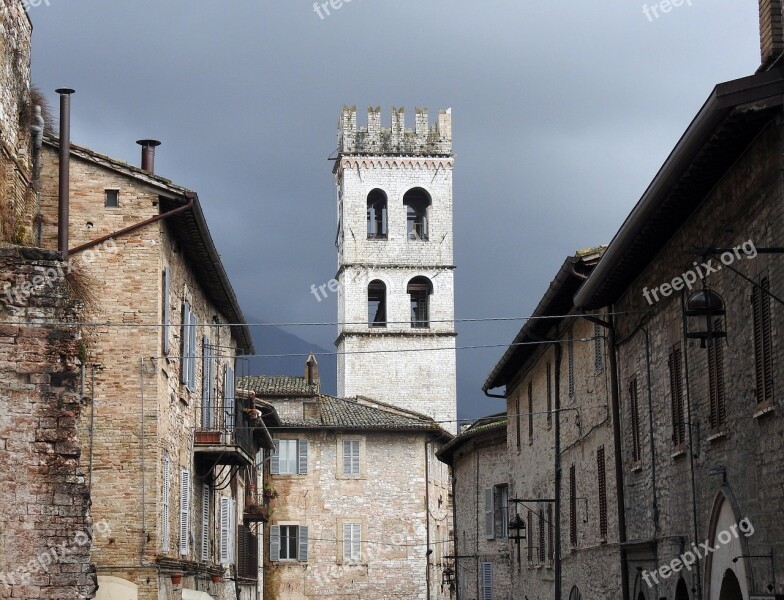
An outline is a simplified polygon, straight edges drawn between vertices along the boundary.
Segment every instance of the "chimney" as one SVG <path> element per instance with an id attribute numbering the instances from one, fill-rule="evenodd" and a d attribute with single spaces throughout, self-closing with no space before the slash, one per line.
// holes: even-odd
<path id="1" fill-rule="evenodd" d="M 155 174 L 155 148 L 161 145 L 160 141 L 149 139 L 136 141 L 136 143 L 142 146 L 141 170 L 153 175 Z"/>
<path id="2" fill-rule="evenodd" d="M 305 378 L 309 386 L 314 386 L 316 395 L 319 393 L 320 383 L 318 368 L 318 363 L 314 354 L 311 352 L 307 360 L 305 370 Z"/>
<path id="3" fill-rule="evenodd" d="M 70 143 L 71 95 L 76 91 L 69 88 L 60 88 L 55 91 L 60 95 L 60 127 L 59 150 L 59 179 L 58 202 L 58 249 L 63 260 L 68 258 L 69 244 L 69 208 L 70 186 Z"/>
<path id="4" fill-rule="evenodd" d="M 769 67 L 784 51 L 784 26 L 782 22 L 782 0 L 759 0 L 760 32 L 761 54 L 761 70 Z"/>

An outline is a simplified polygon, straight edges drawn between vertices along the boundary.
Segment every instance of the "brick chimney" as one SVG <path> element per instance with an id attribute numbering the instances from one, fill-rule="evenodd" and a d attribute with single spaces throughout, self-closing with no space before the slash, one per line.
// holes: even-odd
<path id="1" fill-rule="evenodd" d="M 318 367 L 318 363 L 314 354 L 310 353 L 305 366 L 305 378 L 308 385 L 315 388 L 313 393 L 318 394 L 320 390 L 320 383 Z"/>
<path id="2" fill-rule="evenodd" d="M 784 25 L 782 22 L 782 0 L 759 0 L 760 28 L 761 56 L 761 70 L 767 68 L 784 50 Z"/>

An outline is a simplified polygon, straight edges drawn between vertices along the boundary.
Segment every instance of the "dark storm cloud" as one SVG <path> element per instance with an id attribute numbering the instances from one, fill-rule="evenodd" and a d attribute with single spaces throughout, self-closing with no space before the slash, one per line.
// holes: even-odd
<path id="1" fill-rule="evenodd" d="M 386 125 L 391 105 L 413 107 L 453 107 L 455 146 L 455 217 L 458 317 L 529 315 L 565 256 L 578 248 L 608 242 L 712 88 L 718 82 L 753 73 L 758 63 L 757 4 L 754 0 L 695 0 L 651 22 L 643 14 L 643 2 L 632 0 L 525 2 L 506 0 L 479 3 L 462 0 L 353 0 L 321 20 L 308 0 L 264 0 L 52 0 L 30 10 L 34 25 L 34 81 L 48 91 L 62 85 L 75 86 L 73 141 L 137 163 L 136 138 L 155 137 L 165 141 L 157 156 L 158 172 L 199 192 L 213 233 L 246 314 L 271 322 L 335 321 L 335 299 L 317 303 L 309 287 L 330 281 L 336 271 L 334 184 L 327 159 L 336 146 L 335 127 L 342 104 L 382 105 Z M 461 416 L 472 416 L 500 409 L 498 404 L 482 399 L 481 384 L 503 349 L 459 353 Z M 460 326 L 459 345 L 509 343 L 522 323 Z M 291 331 L 321 346 L 331 349 L 335 327 Z"/>

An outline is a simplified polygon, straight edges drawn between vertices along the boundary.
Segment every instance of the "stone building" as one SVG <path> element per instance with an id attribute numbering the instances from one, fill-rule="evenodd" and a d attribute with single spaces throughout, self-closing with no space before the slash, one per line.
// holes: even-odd
<path id="1" fill-rule="evenodd" d="M 601 325 L 603 314 L 579 315 L 572 305 L 572 297 L 599 260 L 604 248 L 584 250 L 566 259 L 534 312 L 487 379 L 483 390 L 504 389 L 508 418 L 506 450 L 509 462 L 509 494 L 512 516 L 519 514 L 526 525 L 526 542 L 513 547 L 511 578 L 513 590 L 533 598 L 613 598 L 620 588 L 621 575 L 613 427 L 614 423 L 607 347 Z"/>
<path id="2" fill-rule="evenodd" d="M 429 127 L 427 110 L 416 109 L 415 129 L 405 129 L 404 109 L 393 109 L 391 128 L 381 128 L 380 108 L 368 109 L 368 127 L 358 127 L 355 108 L 343 108 L 338 135 L 338 155 L 335 164 L 338 204 L 338 340 L 338 397 L 362 395 L 433 417 L 454 434 L 456 423 L 456 360 L 455 355 L 452 173 L 453 169 L 451 110 L 440 111 L 437 125 Z"/>
<path id="3" fill-rule="evenodd" d="M 512 542 L 508 539 L 509 497 L 509 462 L 507 452 L 507 414 L 476 420 L 439 451 L 437 457 L 451 468 L 454 499 L 454 553 L 452 561 L 457 598 L 461 600 L 482 600 L 489 598 L 496 600 L 515 600 L 512 590 L 511 565 Z"/>
<path id="4" fill-rule="evenodd" d="M 777 59 L 784 48 L 780 1 L 761 1 L 763 67 L 753 76 L 717 85 L 606 251 L 604 257 L 574 299 L 585 310 L 609 306 L 616 315 L 608 336 L 614 338 L 618 365 L 617 383 L 622 405 L 623 490 L 626 510 L 625 555 L 630 571 L 623 598 L 643 599 L 733 600 L 782 597 L 784 593 L 784 461 L 782 400 L 776 384 L 784 379 L 777 338 L 784 325 L 784 260 L 780 248 L 784 233 L 784 181 L 781 158 L 784 154 L 784 76 Z M 698 324 L 686 309 L 704 315 Z M 704 344 L 692 335 L 705 331 Z M 721 303 L 727 314 L 716 312 Z"/>
<path id="5" fill-rule="evenodd" d="M 28 229 L 31 224 L 30 203 L 32 192 L 32 135 L 30 126 L 35 124 L 32 120 L 33 110 L 30 93 L 30 65 L 32 25 L 21 0 L 0 0 L 0 242 L 24 243 L 27 239 Z"/>
<path id="6" fill-rule="evenodd" d="M 87 320 L 98 324 L 87 329 L 84 342 L 88 401 L 79 421 L 81 448 L 89 463 L 88 477 L 94 519 L 108 522 L 113 532 L 109 539 L 95 538 L 91 556 L 98 569 L 98 599 L 175 598 L 256 598 L 258 573 L 258 541 L 254 525 L 244 520 L 255 501 L 255 460 L 259 449 L 272 444 L 250 396 L 235 393 L 235 371 L 241 367 L 241 355 L 253 352 L 250 334 L 209 232 L 197 195 L 155 174 L 153 156 L 155 142 L 146 142 L 141 169 L 71 143 L 67 157 L 70 179 L 68 241 L 69 267 L 88 302 Z M 57 219 L 60 139 L 46 136 L 42 154 L 40 221 L 44 246 L 55 247 L 62 232 Z"/>
<path id="7" fill-rule="evenodd" d="M 96 588 L 95 569 L 90 560 L 91 540 L 107 539 L 112 533 L 106 523 L 93 522 L 90 513 L 90 496 L 85 474 L 85 456 L 80 449 L 77 424 L 84 411 L 81 401 L 79 358 L 82 354 L 81 329 L 62 325 L 82 320 L 82 305 L 65 279 L 55 279 L 54 275 L 64 266 L 57 253 L 30 248 L 13 247 L 0 249 L 0 285 L 5 289 L 0 304 L 0 399 L 3 409 L 0 413 L 0 596 L 7 599 L 54 598 L 69 600 L 92 598 Z"/>
<path id="8" fill-rule="evenodd" d="M 427 416 L 361 397 L 346 399 L 320 394 L 315 357 L 309 358 L 306 377 L 256 376 L 241 380 L 240 384 L 276 408 L 282 425 L 272 428 L 276 450 L 265 463 L 267 482 L 265 492 L 272 500 L 270 519 L 265 530 L 265 597 L 285 600 L 352 598 L 361 600 L 451 598 L 451 591 L 442 585 L 450 541 L 449 473 L 446 465 L 435 459 L 435 449 L 452 436 Z"/>

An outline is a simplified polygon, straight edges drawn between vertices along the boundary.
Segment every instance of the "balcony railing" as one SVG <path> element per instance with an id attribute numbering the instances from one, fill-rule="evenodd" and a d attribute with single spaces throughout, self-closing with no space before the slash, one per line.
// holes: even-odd
<path id="1" fill-rule="evenodd" d="M 256 451 L 252 432 L 256 426 L 247 411 L 250 407 L 250 401 L 238 397 L 236 398 L 205 399 L 202 406 L 200 424 L 196 432 L 194 451 L 198 459 L 217 464 L 249 465 L 253 464 Z"/>

